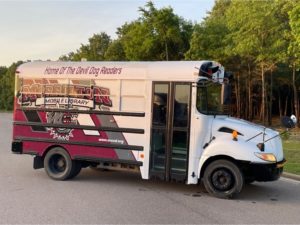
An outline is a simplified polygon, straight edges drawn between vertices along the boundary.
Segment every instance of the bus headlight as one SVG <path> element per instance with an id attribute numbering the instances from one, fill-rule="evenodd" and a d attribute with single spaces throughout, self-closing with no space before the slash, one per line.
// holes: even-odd
<path id="1" fill-rule="evenodd" d="M 256 153 L 258 152 L 254 153 L 257 157 L 265 161 L 272 162 L 276 162 L 277 160 L 274 154 L 270 153 Z"/>

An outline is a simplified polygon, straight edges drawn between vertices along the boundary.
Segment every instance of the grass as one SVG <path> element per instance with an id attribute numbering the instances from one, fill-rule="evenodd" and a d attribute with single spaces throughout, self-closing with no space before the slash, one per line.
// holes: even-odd
<path id="1" fill-rule="evenodd" d="M 286 172 L 295 174 L 300 175 L 300 141 L 292 140 L 285 140 L 287 141 L 283 141 L 283 146 L 285 157 L 287 161 L 284 167 L 284 171 Z"/>

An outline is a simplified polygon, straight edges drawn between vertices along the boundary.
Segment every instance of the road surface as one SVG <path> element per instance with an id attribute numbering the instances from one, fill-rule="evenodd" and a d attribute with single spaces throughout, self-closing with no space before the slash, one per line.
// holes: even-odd
<path id="1" fill-rule="evenodd" d="M 300 182 L 283 178 L 279 181 L 267 183 L 256 183 L 246 186 L 238 199 L 230 200 L 217 199 L 208 195 L 202 186 L 167 183 L 159 181 L 151 181 L 141 180 L 138 174 L 110 171 L 104 172 L 94 171 L 88 168 L 83 170 L 78 177 L 70 181 L 54 181 L 48 178 L 43 169 L 37 170 L 32 169 L 32 157 L 27 155 L 15 155 L 10 152 L 12 125 L 12 114 L 6 113 L 0 113 L 0 223 L 10 224 L 14 223 L 23 224 L 52 224 L 56 223 L 91 224 L 107 223 L 112 224 L 120 223 L 125 224 L 146 224 L 150 223 L 171 224 L 203 223 L 208 224 L 243 224 L 247 223 L 272 224 L 300 223 Z"/>

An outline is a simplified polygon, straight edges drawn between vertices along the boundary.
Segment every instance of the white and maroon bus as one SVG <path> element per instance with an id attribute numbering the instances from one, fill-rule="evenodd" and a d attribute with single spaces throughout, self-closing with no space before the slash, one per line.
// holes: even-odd
<path id="1" fill-rule="evenodd" d="M 51 62 L 27 62 L 18 68 L 16 73 L 12 152 L 34 155 L 34 169 L 44 168 L 50 177 L 57 180 L 65 180 L 75 177 L 80 171 L 82 167 L 125 168 L 139 171 L 143 179 L 158 178 L 168 181 L 182 181 L 188 184 L 196 184 L 202 179 L 207 190 L 215 196 L 223 198 L 231 197 L 241 191 L 244 183 L 256 181 L 269 181 L 278 179 L 282 171 L 284 159 L 280 137 L 276 131 L 242 120 L 229 117 L 223 107 L 228 101 L 228 79 L 223 67 L 215 62 L 209 61 L 153 62 Z"/>

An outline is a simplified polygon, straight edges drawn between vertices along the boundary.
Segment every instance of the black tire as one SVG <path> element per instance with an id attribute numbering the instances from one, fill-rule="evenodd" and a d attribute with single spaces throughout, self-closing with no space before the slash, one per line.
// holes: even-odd
<path id="1" fill-rule="evenodd" d="M 244 185 L 243 175 L 239 168 L 233 162 L 226 160 L 216 160 L 209 164 L 205 169 L 203 179 L 204 185 L 207 191 L 212 195 L 219 198 L 232 198 L 236 195 L 240 193 Z"/>
<path id="2" fill-rule="evenodd" d="M 51 149 L 46 155 L 44 159 L 44 166 L 45 170 L 49 177 L 55 180 L 66 180 L 72 177 L 78 169 L 76 171 L 76 162 L 72 161 L 69 155 L 64 149 L 59 147 L 54 147 L 56 148 Z"/>
<path id="3" fill-rule="evenodd" d="M 71 179 L 77 176 L 80 172 L 82 168 L 81 162 L 77 161 L 73 161 L 74 164 L 73 169 L 73 170 L 70 175 L 68 179 Z"/>

